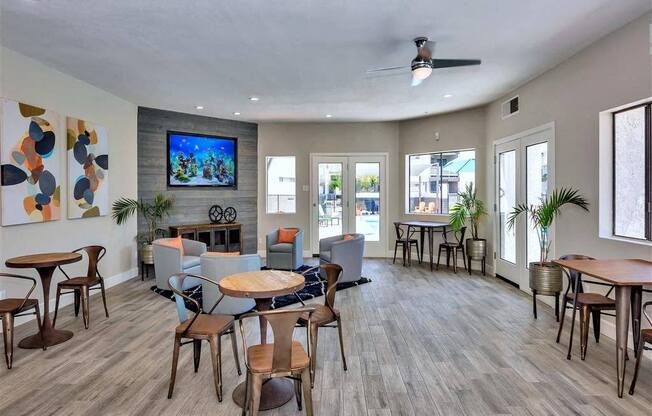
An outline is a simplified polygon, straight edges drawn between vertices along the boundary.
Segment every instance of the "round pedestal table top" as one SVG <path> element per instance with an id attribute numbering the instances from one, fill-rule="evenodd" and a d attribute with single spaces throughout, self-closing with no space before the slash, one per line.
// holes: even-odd
<path id="1" fill-rule="evenodd" d="M 287 295 L 303 288 L 305 284 L 304 276 L 293 272 L 276 270 L 259 270 L 261 271 L 245 272 L 239 273 L 227 276 L 219 282 L 220 291 L 225 294 L 236 297 L 253 298 L 272 298 L 276 296 Z"/>
<path id="2" fill-rule="evenodd" d="M 64 252 L 56 252 L 52 253 L 48 253 L 34 254 L 11 258 L 5 261 L 6 266 L 12 268 L 30 268 L 51 267 L 55 267 L 59 265 L 74 263 L 81 260 L 82 256 L 78 253 Z"/>

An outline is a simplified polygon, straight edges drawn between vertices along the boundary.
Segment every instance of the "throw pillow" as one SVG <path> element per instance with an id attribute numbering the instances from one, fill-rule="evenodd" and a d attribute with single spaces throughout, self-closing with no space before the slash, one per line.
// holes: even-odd
<path id="1" fill-rule="evenodd" d="M 356 237 L 354 235 L 350 234 L 346 234 L 344 235 L 343 236 L 343 240 L 352 240 Z"/>
<path id="2" fill-rule="evenodd" d="M 292 244 L 294 242 L 294 238 L 297 233 L 298 233 L 298 229 L 294 228 L 280 228 L 278 231 L 278 243 L 288 243 Z"/>

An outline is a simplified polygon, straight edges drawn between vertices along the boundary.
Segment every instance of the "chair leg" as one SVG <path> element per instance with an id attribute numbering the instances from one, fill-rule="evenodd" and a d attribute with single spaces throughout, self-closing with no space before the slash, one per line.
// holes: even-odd
<path id="1" fill-rule="evenodd" d="M 442 251 L 442 247 L 440 246 L 439 245 L 438 254 L 436 268 L 437 271 L 439 269 L 441 253 Z"/>
<path id="2" fill-rule="evenodd" d="M 241 416 L 246 416 L 247 411 L 249 407 L 250 398 L 251 392 L 250 394 L 251 387 L 250 389 L 251 380 L 250 373 L 247 367 L 246 371 L 245 384 L 245 394 L 244 401 L 242 409 Z"/>
<path id="3" fill-rule="evenodd" d="M 80 303 L 81 294 L 79 290 L 74 290 L 74 313 L 76 318 L 79 315 Z"/>
<path id="4" fill-rule="evenodd" d="M 209 340 L 211 355 L 212 364 L 213 370 L 213 375 L 217 397 L 219 402 L 223 401 L 222 400 L 222 387 L 220 374 L 221 372 L 219 356 L 220 353 L 218 349 L 218 336 L 212 336 Z"/>
<path id="5" fill-rule="evenodd" d="M 252 374 L 251 377 L 251 416 L 257 416 L 259 411 L 261 392 L 262 392 L 263 374 Z"/>
<path id="6" fill-rule="evenodd" d="M 59 303 L 61 294 L 61 290 L 59 286 L 57 285 L 56 297 L 55 304 L 55 311 L 52 323 L 53 329 L 56 325 L 56 323 L 58 312 Z"/>
<path id="7" fill-rule="evenodd" d="M 233 353 L 234 358 L 238 375 L 242 375 L 241 367 L 238 354 L 237 339 L 234 326 L 233 328 L 232 326 L 232 331 L 230 335 Z"/>
<path id="8" fill-rule="evenodd" d="M 403 242 L 401 245 L 402 249 L 402 255 L 403 265 L 405 268 L 406 264 L 407 256 L 406 250 L 406 246 Z"/>
<path id="9" fill-rule="evenodd" d="M 302 395 L 301 391 L 302 387 L 301 373 L 293 373 L 294 378 L 295 376 L 294 384 L 295 392 L 295 396 L 297 403 L 298 410 L 301 411 L 302 409 Z"/>
<path id="10" fill-rule="evenodd" d="M 13 314 L 9 313 L 3 313 L 2 317 L 3 333 L 4 342 L 5 358 L 7 368 L 10 369 L 12 368 L 13 356 L 13 342 L 14 322 L 14 318 Z"/>
<path id="11" fill-rule="evenodd" d="M 450 268 L 450 251 L 448 247 L 446 247 L 446 264 L 447 268 Z"/>
<path id="12" fill-rule="evenodd" d="M 47 349 L 46 344 L 44 341 L 42 329 L 42 322 L 40 312 L 40 308 L 38 303 L 36 303 L 35 306 L 35 312 L 39 333 L 42 344 L 43 344 L 42 349 L 45 351 Z"/>
<path id="13" fill-rule="evenodd" d="M 175 382 L 176 377 L 180 346 L 181 346 L 181 339 L 180 335 L 175 335 L 173 354 L 172 362 L 171 375 L 168 394 L 168 399 L 171 399 L 173 393 Z"/>
<path id="14" fill-rule="evenodd" d="M 337 325 L 339 337 L 340 347 L 343 364 L 343 367 L 344 371 L 347 371 L 347 367 L 344 349 L 343 338 L 342 328 L 341 319 L 339 316 L 337 319 Z"/>
<path id="15" fill-rule="evenodd" d="M 315 375 L 316 371 L 317 353 L 318 331 L 318 326 L 314 324 L 311 330 L 311 351 L 310 374 L 310 379 L 311 387 L 314 387 Z"/>
<path id="16" fill-rule="evenodd" d="M 397 250 L 399 242 L 397 241 L 395 241 L 395 246 L 393 259 L 393 263 L 394 265 L 396 260 L 397 254 Z"/>
<path id="17" fill-rule="evenodd" d="M 591 311 L 593 321 L 594 337 L 596 341 L 596 343 L 599 343 L 600 335 L 601 312 L 601 311 L 597 309 L 595 309 Z"/>
<path id="18" fill-rule="evenodd" d="M 201 352 L 201 340 L 193 340 L 193 356 L 194 372 L 197 373 L 200 364 Z"/>
<path id="19" fill-rule="evenodd" d="M 581 360 L 585 360 L 586 352 L 587 348 L 589 327 L 590 309 L 588 305 L 582 305 L 580 312 L 580 348 Z"/>
<path id="20" fill-rule="evenodd" d="M 629 391 L 629 394 L 632 395 L 634 394 L 635 387 L 642 358 L 644 350 L 645 340 L 643 337 L 639 337 L 639 342 L 637 348 L 637 354 L 635 368 L 634 373 Z"/>
<path id="21" fill-rule="evenodd" d="M 106 318 L 109 318 L 109 316 L 106 298 L 104 282 L 103 279 L 100 283 L 101 291 L 102 298 L 105 311 L 105 314 Z"/>
<path id="22" fill-rule="evenodd" d="M 89 295 L 89 290 L 88 286 L 84 286 L 81 291 L 82 312 L 85 329 L 88 329 L 90 320 Z"/>
<path id="23" fill-rule="evenodd" d="M 419 247 L 419 243 L 420 242 L 416 241 L 415 242 L 417 253 L 418 263 L 421 264 L 422 262 L 422 258 L 420 252 L 421 254 Z"/>
<path id="24" fill-rule="evenodd" d="M 560 342 L 560 338 L 563 328 L 565 317 L 566 310 L 567 306 L 567 297 L 568 296 L 564 295 L 562 301 L 561 312 L 561 316 L 559 322 L 559 327 L 557 336 L 556 340 L 556 344 Z"/>
<path id="25" fill-rule="evenodd" d="M 555 312 L 556 322 L 559 322 L 559 293 L 555 293 Z"/>
<path id="26" fill-rule="evenodd" d="M 308 368 L 304 369 L 301 378 L 303 387 L 303 391 L 306 413 L 307 416 L 313 416 L 313 410 L 311 390 L 311 386 L 309 382 L 309 372 Z"/>
<path id="27" fill-rule="evenodd" d="M 536 290 L 532 290 L 533 306 L 533 311 L 534 319 L 537 319 L 537 312 L 536 297 L 537 293 Z"/>
<path id="28" fill-rule="evenodd" d="M 465 248 L 464 246 L 461 247 L 463 262 L 465 270 L 467 269 L 466 255 Z M 469 271 L 470 269 L 470 260 L 469 262 Z"/>

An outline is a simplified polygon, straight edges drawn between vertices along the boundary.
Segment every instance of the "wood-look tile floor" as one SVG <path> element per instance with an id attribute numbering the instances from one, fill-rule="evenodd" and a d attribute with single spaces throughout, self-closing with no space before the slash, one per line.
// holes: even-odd
<path id="1" fill-rule="evenodd" d="M 442 271 L 431 273 L 423 266 L 406 268 L 387 260 L 365 260 L 363 273 L 374 282 L 337 293 L 337 302 L 344 319 L 345 346 L 349 368 L 347 372 L 342 371 L 336 330 L 320 330 L 317 377 L 313 395 L 316 415 L 503 415 L 652 415 L 652 360 L 644 360 L 636 395 L 617 399 L 615 384 L 615 344 L 604 336 L 598 345 L 591 338 L 586 362 L 579 359 L 579 341 L 571 362 L 565 359 L 568 331 L 559 345 L 554 342 L 557 327 L 551 309 L 540 304 L 539 320 L 532 320 L 530 297 L 495 278 Z M 70 306 L 61 311 L 58 327 L 74 331 L 72 340 L 44 351 L 16 349 L 13 370 L 0 367 L 0 415 L 239 415 L 239 410 L 231 399 L 232 390 L 245 377 L 237 377 L 228 341 L 224 340 L 224 401 L 218 404 L 214 391 L 207 344 L 204 348 L 199 373 L 193 374 L 191 347 L 182 348 L 175 392 L 171 400 L 166 399 L 176 315 L 173 303 L 148 290 L 154 282 L 135 279 L 108 290 L 111 318 L 105 319 L 99 298 L 92 297 L 91 328 L 84 331 L 81 317 L 75 319 Z M 293 401 L 280 408 L 262 414 L 278 416 L 301 414 Z M 36 330 L 34 322 L 17 328 L 16 341 Z M 257 339 L 254 321 L 247 326 L 250 342 Z M 628 364 L 627 387 L 632 376 L 632 362 Z M 305 331 L 297 332 L 297 339 L 305 340 Z"/>

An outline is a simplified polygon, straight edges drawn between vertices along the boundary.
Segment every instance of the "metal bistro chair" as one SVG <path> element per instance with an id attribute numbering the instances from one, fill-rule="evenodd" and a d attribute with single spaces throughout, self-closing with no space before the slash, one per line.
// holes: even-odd
<path id="1" fill-rule="evenodd" d="M 563 297 L 560 322 L 556 342 L 559 343 L 563 328 L 566 309 L 573 308 L 567 359 L 571 359 L 571 354 L 576 311 L 580 309 L 580 352 L 581 360 L 585 359 L 588 343 L 589 323 L 589 319 L 592 315 L 593 321 L 594 336 L 597 344 L 599 342 L 600 332 L 600 324 L 602 311 L 607 310 L 615 310 L 615 300 L 608 298 L 609 295 L 613 290 L 615 286 L 599 282 L 589 281 L 584 282 L 609 287 L 608 292 L 604 295 L 597 293 L 585 293 L 583 289 L 583 284 L 580 273 L 574 270 L 568 271 L 564 268 L 562 268 L 568 279 L 568 285 Z M 562 260 L 595 260 L 594 258 L 582 255 L 566 255 L 559 258 Z M 577 298 L 577 309 L 572 305 L 576 296 Z M 613 314 L 606 314 L 610 316 L 616 316 Z M 567 303 L 571 303 L 570 307 Z"/>
<path id="2" fill-rule="evenodd" d="M 31 281 L 32 285 L 28 292 L 24 298 L 9 298 L 0 300 L 0 315 L 2 315 L 3 332 L 5 355 L 6 364 L 8 369 L 12 369 L 13 357 L 13 345 L 14 323 L 14 317 L 31 314 L 35 314 L 36 316 L 39 333 L 42 337 L 41 319 L 38 300 L 29 298 L 36 286 L 36 280 L 30 277 L 13 274 L 4 273 L 0 273 L 0 277 L 12 278 Z M 43 350 L 46 350 L 45 342 L 43 342 Z M 33 308 L 35 312 L 28 312 Z"/>
<path id="3" fill-rule="evenodd" d="M 633 395 L 636 383 L 644 349 L 645 343 L 652 343 L 652 329 L 641 329 L 641 332 L 637 349 L 637 358 L 636 362 L 634 375 L 632 381 L 629 392 L 630 395 Z M 652 301 L 648 301 L 643 305 L 642 309 L 645 316 L 649 323 L 652 325 L 652 316 L 648 314 L 647 309 L 650 306 L 652 306 Z"/>
<path id="4" fill-rule="evenodd" d="M 311 344 L 311 369 L 310 373 L 311 379 L 311 386 L 314 386 L 317 355 L 318 329 L 321 327 L 338 329 L 340 348 L 343 364 L 344 371 L 347 371 L 347 367 L 344 349 L 342 330 L 341 317 L 339 310 L 335 309 L 334 307 L 338 281 L 342 273 L 342 267 L 336 264 L 323 264 L 319 267 L 327 274 L 327 288 L 324 299 L 324 305 L 309 304 L 316 309 L 312 315 Z M 298 322 L 300 326 L 308 326 L 308 314 L 304 314 L 300 318 Z M 307 306 L 300 297 L 297 296 L 304 307 Z M 317 267 L 306 270 L 303 274 L 318 268 Z"/>
<path id="5" fill-rule="evenodd" d="M 85 329 L 89 328 L 90 315 L 89 304 L 90 290 L 101 290 L 102 299 L 106 317 L 109 317 L 106 299 L 104 280 L 98 269 L 98 263 L 103 258 L 106 253 L 106 249 L 98 245 L 91 245 L 74 250 L 73 253 L 81 252 L 85 252 L 88 258 L 88 268 L 85 276 L 71 278 L 60 265 L 58 267 L 65 276 L 66 280 L 59 282 L 57 286 L 55 309 L 55 314 L 53 320 L 53 327 L 56 323 L 59 305 L 60 295 L 74 293 L 74 308 L 75 316 L 78 316 L 80 304 L 81 303 L 83 318 Z M 63 292 L 67 289 L 69 291 Z"/>
<path id="6" fill-rule="evenodd" d="M 443 229 L 442 234 L 444 242 L 439 245 L 437 264 L 437 270 L 439 267 L 441 254 L 442 250 L 446 250 L 446 263 L 447 267 L 450 267 L 450 260 L 452 256 L 454 272 L 457 273 L 457 252 L 461 250 L 465 269 L 467 268 L 466 261 L 466 255 L 464 241 L 465 233 L 467 227 L 463 227 L 458 231 L 453 231 L 452 234 L 456 241 L 448 241 L 450 231 L 445 228 Z"/>
<path id="7" fill-rule="evenodd" d="M 217 285 L 217 283 L 202 276 L 182 273 L 178 273 L 168 278 L 168 286 L 174 292 L 177 310 L 181 323 L 176 327 L 171 374 L 168 395 L 168 399 L 172 398 L 176 376 L 180 347 L 192 343 L 194 368 L 195 373 L 198 371 L 201 353 L 201 341 L 208 341 L 210 345 L 211 356 L 215 388 L 219 403 L 222 401 L 221 336 L 230 334 L 233 352 L 238 375 L 242 375 L 237 350 L 237 342 L 234 327 L 234 318 L 230 315 L 211 314 L 223 298 L 223 293 L 206 315 L 198 302 L 182 292 L 203 282 Z M 192 303 L 197 311 L 192 318 L 188 319 L 184 299 Z M 182 341 L 189 338 L 191 341 Z"/>
<path id="8" fill-rule="evenodd" d="M 250 408 L 252 416 L 258 415 L 262 386 L 265 380 L 282 377 L 292 378 L 295 384 L 295 392 L 298 408 L 302 409 L 301 387 L 302 386 L 307 416 L 313 415 L 310 379 L 310 367 L 311 363 L 310 348 L 311 315 L 316 308 L 298 308 L 300 309 L 276 310 L 249 313 L 241 316 L 239 322 L 247 371 L 246 378 L 245 399 L 241 415 L 245 416 Z M 264 316 L 271 325 L 274 337 L 274 344 L 260 344 L 247 347 L 243 320 L 252 317 L 259 317 Z M 298 320 L 303 314 L 308 314 L 307 335 L 308 353 L 303 347 L 301 343 L 293 340 L 293 332 Z"/>
<path id="9" fill-rule="evenodd" d="M 406 266 L 406 256 L 407 258 L 407 264 L 411 266 L 411 249 L 414 244 L 416 246 L 418 262 L 421 264 L 422 260 L 420 256 L 419 243 L 417 239 L 413 237 L 416 230 L 410 227 L 408 227 L 406 232 L 402 227 L 400 222 L 394 222 L 396 237 L 393 261 L 393 264 L 395 264 L 397 253 L 398 246 L 402 246 L 403 266 Z"/>

